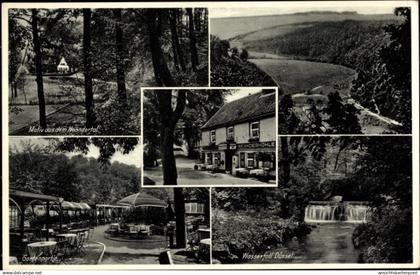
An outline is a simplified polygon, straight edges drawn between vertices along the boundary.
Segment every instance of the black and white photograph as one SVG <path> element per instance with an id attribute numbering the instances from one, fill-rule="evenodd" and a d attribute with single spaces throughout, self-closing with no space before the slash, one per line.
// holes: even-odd
<path id="1" fill-rule="evenodd" d="M 146 189 L 140 188 L 140 148 L 137 138 L 26 138 L 10 138 L 9 233 L 9 263 L 15 265 L 64 265 L 167 264 L 205 264 L 210 262 L 209 190 L 205 188 L 164 188 Z"/>
<path id="2" fill-rule="evenodd" d="M 413 263 L 413 255 L 413 228 L 412 187 L 413 183 L 412 158 L 412 140 L 410 136 L 282 136 L 279 152 L 279 188 L 212 188 L 212 255 L 213 263 L 231 264 L 315 264 L 328 263 L 332 264 L 357 263 Z"/>
<path id="3" fill-rule="evenodd" d="M 411 38 L 411 11 L 409 7 L 372 5 L 360 7 L 344 6 L 318 7 L 308 5 L 304 8 L 283 7 L 237 8 L 210 8 L 211 42 L 211 86 L 279 86 L 279 134 L 410 134 L 412 121 Z"/>
<path id="4" fill-rule="evenodd" d="M 252 1 L 47 2 L 1 3 L 2 31 L 2 248 L 0 267 L 13 275 L 72 272 L 121 273 L 195 270 L 266 270 L 303 271 L 357 269 L 383 274 L 413 272 L 420 267 L 419 104 L 419 4 L 417 0 L 319 1 Z"/>
<path id="5" fill-rule="evenodd" d="M 211 89 L 182 89 L 178 90 L 164 89 L 147 89 L 142 91 L 143 113 L 143 125 L 144 163 L 143 186 L 173 185 L 186 186 L 211 186 L 215 185 L 234 186 L 258 185 L 265 186 L 276 186 L 276 160 L 277 132 L 276 128 L 277 100 L 277 88 L 241 88 L 233 89 L 213 88 Z"/>
<path id="6" fill-rule="evenodd" d="M 208 86 L 208 15 L 206 8 L 174 8 L 172 9 L 10 9 L 8 15 L 8 31 L 9 134 L 14 135 L 57 135 L 140 135 L 140 88 L 154 86 Z"/>

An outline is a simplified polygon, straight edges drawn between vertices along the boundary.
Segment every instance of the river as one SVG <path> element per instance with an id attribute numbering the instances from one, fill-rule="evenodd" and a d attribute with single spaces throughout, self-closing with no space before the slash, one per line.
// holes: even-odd
<path id="1" fill-rule="evenodd" d="M 273 249 L 261 254 L 265 254 L 261 258 L 252 260 L 248 262 L 253 264 L 262 263 L 303 263 L 307 264 L 314 263 L 357 263 L 358 253 L 354 247 L 352 241 L 352 234 L 357 224 L 341 222 L 335 222 L 331 223 L 321 223 L 317 224 L 310 234 L 306 236 L 303 240 L 292 240 L 284 247 Z"/>

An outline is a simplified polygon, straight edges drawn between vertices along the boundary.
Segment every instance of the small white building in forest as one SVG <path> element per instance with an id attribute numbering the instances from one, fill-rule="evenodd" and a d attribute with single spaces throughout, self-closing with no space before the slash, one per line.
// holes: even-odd
<path id="1" fill-rule="evenodd" d="M 65 58 L 63 57 L 57 67 L 57 71 L 61 73 L 65 73 L 69 72 L 70 69 L 66 61 L 65 62 Z"/>

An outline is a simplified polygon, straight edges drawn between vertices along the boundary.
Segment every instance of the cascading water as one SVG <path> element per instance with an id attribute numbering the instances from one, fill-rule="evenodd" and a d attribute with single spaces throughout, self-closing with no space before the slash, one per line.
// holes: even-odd
<path id="1" fill-rule="evenodd" d="M 369 208 L 365 202 L 345 202 L 341 203 L 331 202 L 324 201 L 326 202 L 311 202 L 305 209 L 305 222 L 313 223 L 328 222 L 338 222 L 340 221 L 352 223 L 363 223 L 368 221 L 369 217 Z"/>
<path id="2" fill-rule="evenodd" d="M 369 209 L 367 205 L 349 204 L 345 207 L 345 213 L 346 219 L 348 222 L 359 223 L 364 223 L 368 221 Z"/>

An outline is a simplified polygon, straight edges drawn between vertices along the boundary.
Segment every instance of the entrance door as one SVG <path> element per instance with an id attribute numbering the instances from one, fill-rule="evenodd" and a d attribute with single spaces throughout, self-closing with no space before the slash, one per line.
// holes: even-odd
<path id="1" fill-rule="evenodd" d="M 233 151 L 229 150 L 226 150 L 225 155 L 225 167 L 226 171 L 227 171 L 231 172 L 232 170 L 232 161 Z"/>

